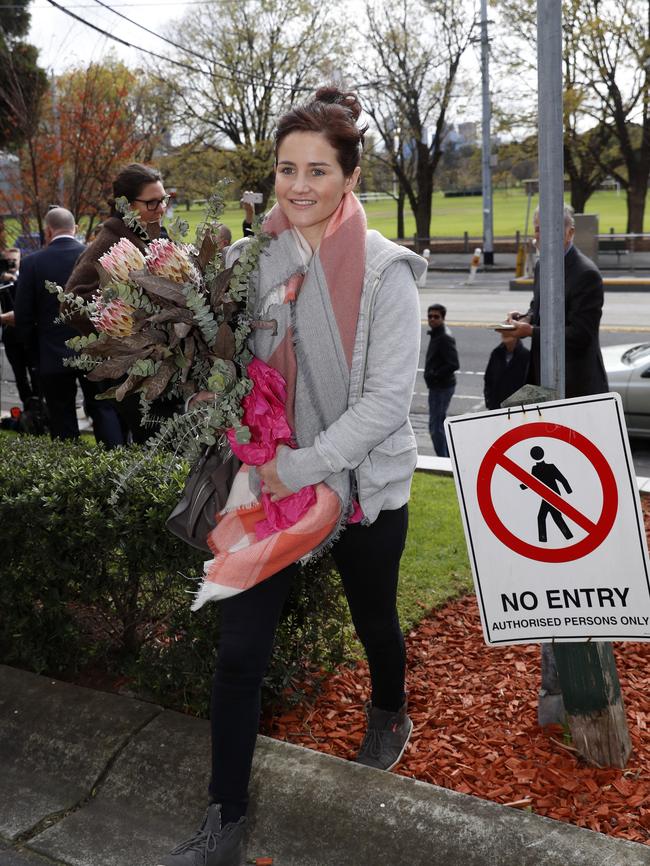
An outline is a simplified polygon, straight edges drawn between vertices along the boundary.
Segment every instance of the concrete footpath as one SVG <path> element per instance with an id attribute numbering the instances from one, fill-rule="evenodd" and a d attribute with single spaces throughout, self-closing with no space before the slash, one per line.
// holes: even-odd
<path id="1" fill-rule="evenodd" d="M 136 699 L 94 691 L 0 665 L 0 866 L 157 866 L 158 856 L 193 831 L 204 806 L 209 754 L 208 723 Z M 377 771 L 260 736 L 254 767 L 247 862 L 271 856 L 275 866 L 529 866 L 650 866 L 650 847 L 614 840 L 603 835 L 392 774 Z"/>

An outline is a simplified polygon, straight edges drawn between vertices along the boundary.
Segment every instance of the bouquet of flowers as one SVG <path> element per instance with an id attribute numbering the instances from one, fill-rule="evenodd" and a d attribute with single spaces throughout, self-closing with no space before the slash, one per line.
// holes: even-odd
<path id="1" fill-rule="evenodd" d="M 67 362 L 86 371 L 90 380 L 119 380 L 101 396 L 121 401 L 128 394 L 139 393 L 145 422 L 161 425 L 153 441 L 154 448 L 164 443 L 173 446 L 175 452 L 193 462 L 204 445 L 214 445 L 227 429 L 234 429 L 237 441 L 248 442 L 248 429 L 241 424 L 243 399 L 252 385 L 244 373 L 251 358 L 246 341 L 252 322 L 247 307 L 248 279 L 268 238 L 257 231 L 233 268 L 226 268 L 216 240 L 224 200 L 218 192 L 209 199 L 205 219 L 198 228 L 194 246 L 183 241 L 188 225 L 177 218 L 168 230 L 170 238 L 152 240 L 145 255 L 125 237 L 99 259 L 100 289 L 89 303 L 51 283 L 47 287 L 57 294 L 63 308 L 62 320 L 81 313 L 91 320 L 97 333 L 72 338 L 67 344 L 79 353 Z M 182 400 L 203 389 L 214 392 L 215 400 L 168 419 L 152 417 L 151 402 L 161 397 Z M 126 224 L 144 234 L 138 217 L 123 199 L 116 203 L 123 213 Z"/>

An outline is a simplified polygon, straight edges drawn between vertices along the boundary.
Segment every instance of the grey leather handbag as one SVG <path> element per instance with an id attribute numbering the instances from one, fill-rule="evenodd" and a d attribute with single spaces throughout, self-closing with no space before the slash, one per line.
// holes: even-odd
<path id="1" fill-rule="evenodd" d="M 230 450 L 225 453 L 214 445 L 206 449 L 189 474 L 180 500 L 166 521 L 166 526 L 171 532 L 190 545 L 206 552 L 211 552 L 207 542 L 207 537 L 216 524 L 216 515 L 225 506 L 233 482 L 241 463 Z"/>

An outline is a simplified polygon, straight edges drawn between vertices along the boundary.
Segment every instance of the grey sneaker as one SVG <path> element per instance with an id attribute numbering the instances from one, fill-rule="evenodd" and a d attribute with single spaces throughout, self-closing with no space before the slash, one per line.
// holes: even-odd
<path id="1" fill-rule="evenodd" d="M 413 725 L 407 714 L 407 702 L 396 712 L 386 711 L 372 706 L 371 702 L 367 702 L 365 708 L 368 721 L 368 727 L 355 762 L 383 770 L 390 770 L 399 763 L 410 737 Z"/>
<path id="2" fill-rule="evenodd" d="M 240 866 L 243 856 L 243 840 L 246 818 L 242 817 L 237 823 L 229 823 L 222 830 L 221 826 L 220 805 L 212 804 L 208 808 L 200 829 L 189 839 L 178 846 L 159 862 L 158 866 Z"/>

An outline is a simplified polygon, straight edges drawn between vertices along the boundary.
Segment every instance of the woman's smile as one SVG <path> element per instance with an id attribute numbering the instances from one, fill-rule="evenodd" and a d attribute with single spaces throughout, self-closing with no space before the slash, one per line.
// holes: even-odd
<path id="1" fill-rule="evenodd" d="M 355 188 L 359 172 L 358 168 L 347 179 L 343 174 L 336 151 L 321 132 L 292 132 L 282 140 L 277 153 L 275 188 L 278 203 L 291 223 L 300 231 L 314 250 L 318 247 L 330 218 L 339 205 L 345 193 Z"/>

